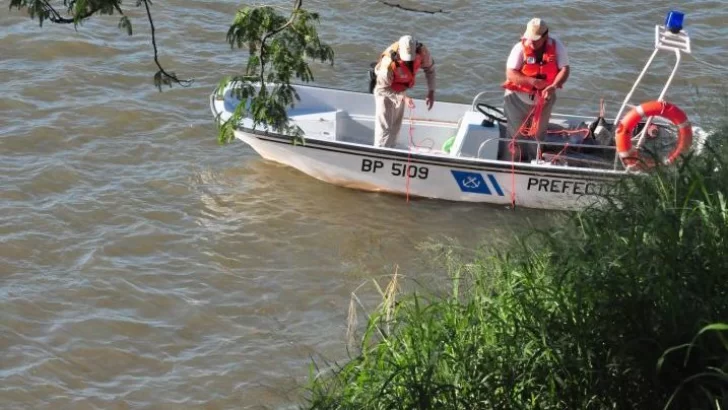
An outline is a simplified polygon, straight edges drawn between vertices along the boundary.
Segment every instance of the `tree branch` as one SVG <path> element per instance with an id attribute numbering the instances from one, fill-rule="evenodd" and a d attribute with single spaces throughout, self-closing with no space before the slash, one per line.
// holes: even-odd
<path id="1" fill-rule="evenodd" d="M 48 0 L 43 0 L 46 9 L 54 15 L 47 18 L 53 23 L 60 24 L 70 24 L 74 23 L 74 18 L 66 18 L 62 17 L 58 11 L 50 4 Z M 79 17 L 79 20 L 83 20 L 91 16 L 100 10 L 100 8 L 95 8 Z M 114 4 L 114 8 L 116 9 L 119 14 L 124 15 L 118 4 Z"/>
<path id="2" fill-rule="evenodd" d="M 58 11 L 47 1 L 49 0 L 43 0 L 43 4 L 44 3 L 47 10 L 51 12 L 54 15 L 47 18 L 53 23 L 60 24 L 72 24 L 75 20 L 72 18 L 66 18 L 62 17 Z M 79 20 L 83 20 L 91 16 L 101 9 L 97 8 L 90 11 L 79 17 Z"/>
<path id="3" fill-rule="evenodd" d="M 399 8 L 406 11 L 410 11 L 414 12 L 431 14 L 442 13 L 446 14 L 450 12 L 441 9 L 437 10 L 432 10 L 420 9 L 402 6 L 401 4 L 397 3 L 391 3 L 387 1 L 383 0 L 377 0 L 381 3 L 394 8 Z"/>
<path id="4" fill-rule="evenodd" d="M 280 32 L 292 24 L 295 19 L 295 15 L 296 11 L 302 7 L 302 0 L 294 0 L 294 4 L 292 12 L 291 17 L 285 24 L 278 28 L 268 33 L 262 38 L 264 42 L 268 37 L 276 34 Z"/>
<path id="5" fill-rule="evenodd" d="M 264 86 L 264 74 L 265 60 L 264 62 L 263 57 L 265 46 L 265 42 L 269 37 L 274 35 L 280 32 L 289 26 L 294 22 L 296 16 L 296 12 L 302 7 L 302 0 L 294 0 L 293 8 L 290 19 L 284 24 L 280 27 L 267 33 L 263 36 L 261 40 L 260 55 L 260 78 L 261 86 Z"/>
<path id="6" fill-rule="evenodd" d="M 166 72 L 159 61 L 155 35 L 155 28 L 151 14 L 150 8 L 147 0 L 140 0 L 144 3 L 151 29 L 151 34 L 154 53 L 154 60 L 160 71 L 155 76 L 155 80 L 160 91 L 162 83 L 168 84 L 172 81 L 181 85 L 184 87 L 190 86 L 195 80 L 181 80 L 174 75 L 175 74 Z M 164 75 L 164 80 L 160 77 Z M 156 81 L 158 77 L 159 82 Z"/>
<path id="7" fill-rule="evenodd" d="M 54 18 L 52 17 L 50 18 L 52 22 L 54 21 L 53 19 L 62 19 L 62 18 L 58 12 L 49 4 L 48 0 L 43 0 L 43 2 L 48 11 L 49 11 L 55 15 L 55 17 Z"/>

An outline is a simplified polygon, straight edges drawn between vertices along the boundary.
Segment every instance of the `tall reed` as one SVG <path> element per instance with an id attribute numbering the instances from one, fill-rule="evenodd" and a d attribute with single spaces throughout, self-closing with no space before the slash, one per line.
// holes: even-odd
<path id="1" fill-rule="evenodd" d="M 369 315 L 358 352 L 347 362 L 326 373 L 313 375 L 305 408 L 322 409 L 728 409 L 728 249 L 728 150 L 719 138 L 728 138 L 728 130 L 713 136 L 719 143 L 707 145 L 700 157 L 687 158 L 677 169 L 657 169 L 648 176 L 635 176 L 620 182 L 619 197 L 612 197 L 605 206 L 582 210 L 551 230 L 536 231 L 521 238 L 513 248 L 452 266 L 453 290 L 445 297 L 423 291 L 394 299 L 390 290 L 382 307 Z"/>

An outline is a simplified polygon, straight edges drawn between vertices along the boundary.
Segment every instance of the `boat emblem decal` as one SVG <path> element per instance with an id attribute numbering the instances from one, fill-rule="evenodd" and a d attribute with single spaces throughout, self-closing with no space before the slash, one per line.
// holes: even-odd
<path id="1" fill-rule="evenodd" d="M 490 185 L 488 184 L 481 173 L 451 170 L 452 173 L 462 192 L 476 193 L 488 195 L 492 195 L 491 186 L 498 196 L 505 196 L 494 175 L 490 174 L 486 174 Z"/>
<path id="2" fill-rule="evenodd" d="M 477 189 L 480 185 L 480 181 L 477 180 L 479 179 L 473 176 L 467 176 L 463 181 L 463 186 L 470 189 Z"/>

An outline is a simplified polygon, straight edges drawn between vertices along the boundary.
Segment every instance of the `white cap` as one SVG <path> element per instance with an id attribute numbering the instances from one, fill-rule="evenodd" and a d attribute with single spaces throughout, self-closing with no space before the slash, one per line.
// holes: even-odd
<path id="1" fill-rule="evenodd" d="M 544 21 L 539 18 L 534 18 L 528 22 L 526 30 L 523 35 L 523 38 L 527 40 L 536 41 L 540 39 L 548 30 L 548 26 Z"/>
<path id="2" fill-rule="evenodd" d="M 404 35 L 399 39 L 398 52 L 400 58 L 404 61 L 413 61 L 416 50 L 415 41 L 413 37 L 409 35 Z"/>

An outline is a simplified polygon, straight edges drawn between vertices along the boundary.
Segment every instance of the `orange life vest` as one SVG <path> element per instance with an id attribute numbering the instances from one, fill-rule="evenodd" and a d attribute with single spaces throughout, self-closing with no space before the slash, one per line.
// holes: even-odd
<path id="1" fill-rule="evenodd" d="M 525 40 L 522 40 L 524 59 L 524 63 L 520 71 L 524 76 L 542 79 L 546 81 L 549 85 L 553 83 L 559 71 L 557 59 L 556 44 L 554 40 L 549 38 L 544 46 L 545 48 L 539 62 L 536 51 L 531 48 L 526 46 Z M 519 84 L 506 80 L 502 85 L 505 89 L 529 93 L 533 93 L 537 90 L 529 85 L 523 84 Z"/>
<path id="2" fill-rule="evenodd" d="M 379 60 L 386 56 L 390 57 L 392 61 L 389 68 L 393 73 L 393 80 L 391 86 L 392 90 L 396 92 L 401 92 L 407 89 L 414 87 L 416 75 L 422 63 L 422 57 L 419 51 L 420 49 L 420 43 L 417 44 L 415 58 L 413 62 L 413 68 L 410 72 L 406 62 L 402 61 L 397 54 L 399 46 L 398 42 L 395 42 L 382 53 Z"/>

